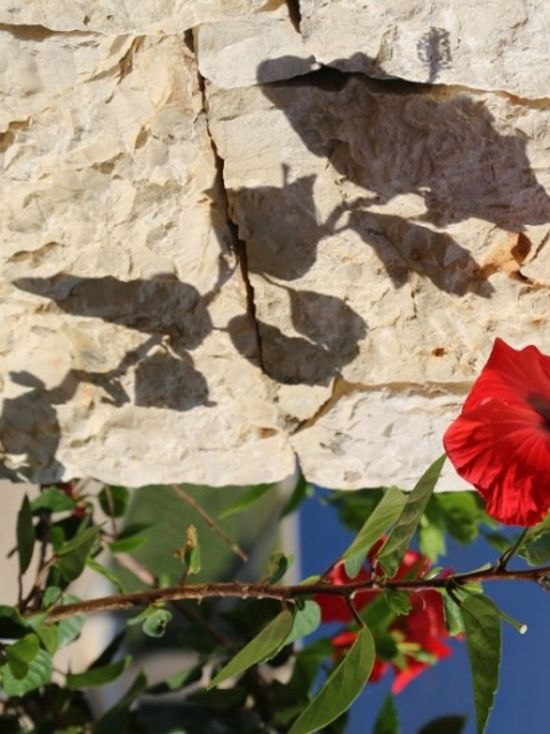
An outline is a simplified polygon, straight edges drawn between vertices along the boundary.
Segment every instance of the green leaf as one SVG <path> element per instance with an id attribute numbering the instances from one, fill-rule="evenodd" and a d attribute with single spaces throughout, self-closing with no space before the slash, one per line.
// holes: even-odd
<path id="1" fill-rule="evenodd" d="M 282 510 L 279 518 L 282 519 L 294 512 L 300 505 L 308 495 L 311 489 L 311 486 L 305 479 L 301 473 L 291 495 Z"/>
<path id="2" fill-rule="evenodd" d="M 40 648 L 40 641 L 36 634 L 32 633 L 26 635 L 5 649 L 9 667 L 14 676 L 18 680 L 24 678 L 27 674 L 32 661 L 36 658 Z"/>
<path id="3" fill-rule="evenodd" d="M 445 623 L 450 636 L 454 636 L 461 635 L 464 631 L 464 627 L 460 607 L 446 591 L 442 591 L 442 596 L 443 600 Z"/>
<path id="4" fill-rule="evenodd" d="M 287 555 L 280 551 L 274 551 L 270 556 L 268 560 L 267 576 L 266 583 L 275 584 L 283 578 L 294 560 L 294 556 L 291 554 Z"/>
<path id="5" fill-rule="evenodd" d="M 113 572 L 108 568 L 91 557 L 88 557 L 85 564 L 91 569 L 102 576 L 109 581 L 114 588 L 120 593 L 124 593 L 125 590 L 119 579 L 114 572 Z"/>
<path id="6" fill-rule="evenodd" d="M 462 602 L 461 611 L 465 629 L 472 675 L 477 726 L 477 734 L 483 734 L 493 703 L 498 684 L 501 647 L 500 612 L 491 600 L 485 596 L 477 594 L 469 596 Z"/>
<path id="7" fill-rule="evenodd" d="M 201 569 L 201 562 L 200 547 L 198 537 L 198 533 L 195 525 L 191 524 L 186 528 L 185 535 L 185 542 L 183 547 L 176 550 L 174 555 L 181 560 L 185 565 L 187 575 L 193 575 L 199 573 Z"/>
<path id="8" fill-rule="evenodd" d="M 421 730 L 418 731 L 418 734 L 461 734 L 466 723 L 466 716 L 451 715 L 438 718 L 423 726 Z"/>
<path id="9" fill-rule="evenodd" d="M 387 575 L 391 577 L 395 574 L 404 556 L 410 545 L 419 521 L 425 510 L 440 475 L 446 457 L 444 454 L 434 462 L 423 475 L 408 496 L 406 503 L 378 558 L 380 564 Z"/>
<path id="10" fill-rule="evenodd" d="M 58 647 L 58 626 L 51 624 L 43 624 L 36 628 L 36 632 L 39 637 L 42 644 L 50 656 L 53 656 Z"/>
<path id="11" fill-rule="evenodd" d="M 52 486 L 43 490 L 40 495 L 33 500 L 31 504 L 31 509 L 33 513 L 37 512 L 44 509 L 53 512 L 71 511 L 77 505 L 76 501 L 68 496 L 67 494 L 57 487 Z"/>
<path id="12" fill-rule="evenodd" d="M 291 728 L 288 734 L 306 734 L 319 731 L 336 719 L 348 709 L 359 694 L 368 680 L 374 663 L 375 655 L 374 641 L 371 634 L 367 628 L 363 628 L 358 633 L 352 647 L 330 674 L 322 687 L 302 712 Z"/>
<path id="13" fill-rule="evenodd" d="M 7 696 L 23 696 L 27 693 L 46 684 L 50 681 L 52 673 L 52 663 L 51 658 L 45 650 L 40 649 L 29 665 L 27 672 L 24 677 L 18 678 L 14 676 L 8 663 L 1 668 L 2 677 L 2 688 Z"/>
<path id="14" fill-rule="evenodd" d="M 102 666 L 89 668 L 86 672 L 75 674 L 70 673 L 66 675 L 65 687 L 71 690 L 85 689 L 102 686 L 115 680 L 127 669 L 131 661 L 131 656 L 127 656 L 115 662 Z"/>
<path id="15" fill-rule="evenodd" d="M 125 514 L 128 504 L 130 494 L 126 487 L 113 485 L 103 488 L 98 495 L 99 504 L 104 513 L 110 517 L 120 517 Z"/>
<path id="16" fill-rule="evenodd" d="M 321 622 L 321 610 L 319 605 L 315 602 L 311 600 L 306 600 L 303 609 L 297 610 L 295 614 L 291 631 L 284 643 L 284 645 L 290 644 L 297 640 L 310 634 L 318 628 Z"/>
<path id="17" fill-rule="evenodd" d="M 31 506 L 27 495 L 25 495 L 20 509 L 17 516 L 16 531 L 17 545 L 19 560 L 19 574 L 23 575 L 29 566 L 32 558 L 35 540 L 35 536 L 32 515 Z"/>
<path id="18" fill-rule="evenodd" d="M 160 638 L 164 635 L 167 626 L 172 617 L 171 611 L 163 608 L 159 609 L 155 609 L 144 621 L 142 627 L 144 633 L 150 637 Z"/>
<path id="19" fill-rule="evenodd" d="M 225 680 L 241 673 L 250 667 L 273 656 L 285 643 L 290 634 L 293 627 L 293 615 L 291 611 L 285 610 L 280 613 L 265 627 L 233 658 L 221 669 L 210 683 L 208 689 L 215 687 Z"/>
<path id="20" fill-rule="evenodd" d="M 4 605 L 0 605 L 0 638 L 9 639 L 20 638 L 28 632 L 28 622 L 19 613 L 15 607 Z"/>
<path id="21" fill-rule="evenodd" d="M 112 553 L 119 553 L 123 552 L 127 553 L 132 552 L 147 542 L 148 538 L 143 533 L 153 527 L 152 524 L 136 523 L 128 526 L 120 533 L 116 540 L 110 543 L 109 547 Z"/>
<path id="22" fill-rule="evenodd" d="M 409 613 L 412 607 L 409 594 L 406 592 L 394 590 L 387 590 L 385 593 L 385 599 L 390 609 L 396 616 L 405 615 Z"/>
<path id="23" fill-rule="evenodd" d="M 84 614 L 78 614 L 63 620 L 58 623 L 58 647 L 63 647 L 69 644 L 78 638 L 84 625 L 86 618 Z"/>
<path id="24" fill-rule="evenodd" d="M 269 484 L 262 484 L 251 486 L 241 495 L 237 501 L 232 504 L 218 515 L 219 519 L 224 519 L 247 509 L 257 502 L 266 494 L 276 488 L 276 483 Z"/>
<path id="25" fill-rule="evenodd" d="M 355 578 L 361 569 L 369 550 L 376 541 L 380 539 L 387 530 L 398 518 L 404 506 L 407 499 L 405 494 L 395 487 L 390 487 L 385 493 L 368 518 L 352 543 L 342 556 L 347 574 L 350 578 Z"/>
<path id="26" fill-rule="evenodd" d="M 546 564 L 550 559 L 550 512 L 541 522 L 529 529 L 518 550 L 519 555 L 525 559 L 531 566 L 538 566 Z"/>
<path id="27" fill-rule="evenodd" d="M 445 534 L 445 520 L 436 495 L 432 495 L 420 522 L 418 529 L 419 544 L 419 548 L 422 554 L 428 557 L 434 564 L 441 555 L 445 555 L 446 551 Z"/>
<path id="28" fill-rule="evenodd" d="M 386 698 L 381 708 L 374 725 L 373 734 L 399 734 L 399 724 L 397 711 L 395 704 L 394 698 L 390 693 Z M 441 734 L 446 730 L 442 730 L 438 733 Z"/>
<path id="29" fill-rule="evenodd" d="M 475 493 L 470 491 L 461 491 L 459 492 L 442 492 L 435 495 L 448 533 L 458 542 L 464 545 L 471 544 L 479 534 L 479 524 L 484 518 L 485 514 L 478 503 L 478 499 Z"/>
<path id="30" fill-rule="evenodd" d="M 66 581 L 72 581 L 80 576 L 86 564 L 87 559 L 98 537 L 99 529 L 96 525 L 84 529 L 69 541 L 65 542 L 57 552 L 59 559 L 56 564 L 61 574 Z"/>

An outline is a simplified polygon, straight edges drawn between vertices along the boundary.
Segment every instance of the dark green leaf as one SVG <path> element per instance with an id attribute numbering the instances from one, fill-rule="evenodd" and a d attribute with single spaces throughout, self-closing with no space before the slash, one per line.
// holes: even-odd
<path id="1" fill-rule="evenodd" d="M 132 552 L 147 542 L 148 538 L 144 533 L 153 526 L 150 524 L 145 524 L 137 523 L 128 526 L 120 533 L 116 540 L 110 543 L 109 547 L 112 553 Z"/>
<path id="2" fill-rule="evenodd" d="M 385 599 L 391 611 L 397 616 L 408 614 L 412 607 L 409 595 L 407 592 L 392 590 L 387 590 L 385 593 Z"/>
<path id="3" fill-rule="evenodd" d="M 93 526 L 84 529 L 73 538 L 63 544 L 57 552 L 59 559 L 56 565 L 64 579 L 67 581 L 72 581 L 79 577 L 85 567 L 88 556 L 95 544 L 98 536 L 99 530 L 98 526 Z"/>
<path id="4" fill-rule="evenodd" d="M 430 499 L 426 508 L 425 514 L 421 518 L 418 529 L 419 547 L 422 554 L 428 557 L 431 561 L 435 563 L 441 555 L 446 554 L 445 531 L 445 520 L 437 497 L 434 493 Z"/>
<path id="5" fill-rule="evenodd" d="M 16 533 L 18 554 L 19 558 L 19 572 L 22 576 L 29 566 L 32 558 L 35 540 L 34 530 L 31 506 L 27 495 L 25 495 L 20 509 L 17 516 Z"/>
<path id="6" fill-rule="evenodd" d="M 2 666 L 2 688 L 7 696 L 23 696 L 27 693 L 49 682 L 51 678 L 52 670 L 52 662 L 50 657 L 45 650 L 40 649 L 29 665 L 26 673 L 24 677 L 20 678 L 15 677 L 10 668 L 9 664 Z"/>
<path id="7" fill-rule="evenodd" d="M 31 508 L 33 513 L 43 509 L 53 512 L 71 511 L 76 506 L 77 502 L 71 498 L 63 491 L 57 487 L 51 486 L 42 491 L 40 495 L 33 500 L 31 504 Z"/>
<path id="8" fill-rule="evenodd" d="M 550 512 L 542 521 L 528 530 L 519 549 L 519 555 L 525 559 L 531 566 L 538 566 L 546 564 L 550 559 Z"/>
<path id="9" fill-rule="evenodd" d="M 373 544 L 378 540 L 397 519 L 401 513 L 407 499 L 405 494 L 395 487 L 390 487 L 384 494 L 381 499 L 367 519 L 352 543 L 342 556 L 347 574 L 350 578 L 355 578 L 361 569 L 368 553 Z"/>
<path id="10" fill-rule="evenodd" d="M 280 551 L 275 551 L 270 556 L 268 563 L 267 576 L 266 583 L 275 584 L 283 578 L 294 559 L 294 555 L 286 555 Z"/>
<path id="11" fill-rule="evenodd" d="M 281 512 L 280 519 L 282 519 L 296 510 L 308 495 L 308 493 L 311 487 L 302 474 L 301 473 L 291 495 Z"/>
<path id="12" fill-rule="evenodd" d="M 19 680 L 25 677 L 29 670 L 31 664 L 38 654 L 40 647 L 40 641 L 36 634 L 32 633 L 26 635 L 5 649 L 9 667 L 14 677 Z"/>
<path id="13" fill-rule="evenodd" d="M 200 691 L 187 698 L 203 708 L 223 712 L 236 708 L 240 708 L 246 700 L 248 693 L 246 686 L 234 686 L 230 688 Z"/>
<path id="14" fill-rule="evenodd" d="M 86 620 L 85 614 L 77 614 L 62 620 L 58 624 L 58 647 L 63 647 L 69 644 L 78 638 Z"/>
<path id="15" fill-rule="evenodd" d="M 102 686 L 115 680 L 126 670 L 131 661 L 130 655 L 117 661 L 100 667 L 93 667 L 82 673 L 74 674 L 71 673 L 67 674 L 65 684 L 68 689 L 76 690 Z"/>
<path id="16" fill-rule="evenodd" d="M 390 694 L 386 698 L 382 707 L 381 708 L 374 725 L 373 734 L 399 734 L 399 724 L 397 711 L 395 705 L 394 697 Z M 438 734 L 442 734 L 446 730 L 441 730 Z"/>
<path id="17" fill-rule="evenodd" d="M 391 608 L 387 598 L 387 592 L 383 592 L 376 597 L 360 611 L 360 616 L 371 630 L 384 631 L 394 621 L 396 614 Z"/>
<path id="18" fill-rule="evenodd" d="M 392 577 L 396 572 L 404 556 L 410 545 L 419 521 L 425 510 L 440 475 L 446 457 L 444 454 L 432 464 L 424 474 L 408 496 L 406 503 L 378 558 L 380 564 L 388 576 Z"/>
<path id="19" fill-rule="evenodd" d="M 50 656 L 53 656 L 58 647 L 58 626 L 51 624 L 44 624 L 37 627 L 36 632 L 39 637 L 42 644 Z"/>
<path id="20" fill-rule="evenodd" d="M 144 621 L 142 627 L 144 633 L 148 636 L 158 638 L 164 635 L 167 626 L 172 617 L 171 611 L 163 608 L 159 608 L 154 610 Z"/>
<path id="21" fill-rule="evenodd" d="M 113 485 L 105 487 L 100 491 L 98 498 L 101 508 L 106 515 L 110 517 L 121 517 L 126 511 L 129 499 L 129 493 L 128 489 L 122 486 Z"/>
<path id="22" fill-rule="evenodd" d="M 493 703 L 498 684 L 501 647 L 500 612 L 491 600 L 484 596 L 479 594 L 466 597 L 462 603 L 461 609 L 467 641 L 473 684 L 477 726 L 477 734 L 483 734 Z"/>
<path id="23" fill-rule="evenodd" d="M 241 495 L 237 501 L 232 504 L 218 515 L 219 519 L 224 519 L 230 516 L 241 512 L 249 508 L 257 502 L 266 494 L 276 488 L 277 484 L 274 483 L 270 484 L 262 484 L 251 486 Z"/>
<path id="24" fill-rule="evenodd" d="M 280 613 L 265 627 L 233 658 L 221 669 L 207 687 L 212 688 L 227 679 L 241 673 L 256 663 L 266 660 L 277 652 L 289 636 L 293 627 L 293 614 L 289 610 L 285 610 Z"/>
<path id="25" fill-rule="evenodd" d="M 148 694 L 163 694 L 176 692 L 200 680 L 202 676 L 204 661 L 200 661 L 199 663 L 185 670 L 171 675 L 163 681 L 151 687 L 147 691 Z"/>
<path id="26" fill-rule="evenodd" d="M 306 600 L 303 609 L 295 611 L 292 628 L 287 638 L 284 642 L 284 645 L 290 644 L 297 640 L 310 634 L 318 628 L 321 622 L 321 610 L 318 604 L 311 600 Z"/>
<path id="27" fill-rule="evenodd" d="M 479 525 L 485 515 L 479 504 L 476 494 L 470 491 L 461 491 L 459 492 L 442 492 L 435 495 L 438 504 L 441 510 L 447 531 L 456 541 L 464 545 L 472 543 L 479 534 Z"/>
<path id="28" fill-rule="evenodd" d="M 390 661 L 393 660 L 399 656 L 399 651 L 395 637 L 391 633 L 385 632 L 375 634 L 375 645 L 377 658 Z"/>
<path id="29" fill-rule="evenodd" d="M 462 617 L 459 606 L 445 590 L 442 594 L 444 610 L 445 622 L 448 631 L 451 636 L 456 636 L 463 633 L 464 629 Z"/>
<path id="30" fill-rule="evenodd" d="M 375 657 L 375 648 L 372 636 L 367 628 L 363 628 L 359 632 L 350 650 L 333 670 L 321 688 L 291 727 L 289 734 L 306 734 L 319 731 L 336 719 L 348 709 L 364 687 L 370 675 Z"/>
<path id="31" fill-rule="evenodd" d="M 85 564 L 94 571 L 102 576 L 109 581 L 116 590 L 120 593 L 124 593 L 125 589 L 118 578 L 115 573 L 108 568 L 91 557 L 88 557 Z"/>
<path id="32" fill-rule="evenodd" d="M 0 605 L 0 638 L 9 639 L 20 638 L 28 632 L 28 623 L 19 613 L 15 607 L 4 605 Z"/>
<path id="33" fill-rule="evenodd" d="M 451 715 L 435 719 L 424 726 L 418 732 L 418 734 L 461 734 L 466 722 L 466 716 Z"/>
<path id="34" fill-rule="evenodd" d="M 328 503 L 336 508 L 340 522 L 346 527 L 356 533 L 362 528 L 366 518 L 370 515 L 383 496 L 385 488 L 371 488 L 351 492 L 347 491 L 333 490 L 327 493 L 325 497 Z"/>

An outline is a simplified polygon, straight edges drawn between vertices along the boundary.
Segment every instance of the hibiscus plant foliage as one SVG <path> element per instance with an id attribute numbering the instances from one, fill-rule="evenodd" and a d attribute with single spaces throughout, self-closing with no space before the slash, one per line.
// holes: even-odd
<path id="1" fill-rule="evenodd" d="M 300 477 L 290 498 L 278 506 L 279 520 L 299 510 L 306 496 L 326 503 L 355 537 L 329 567 L 298 583 L 287 581 L 293 558 L 283 551 L 274 551 L 255 578 L 208 576 L 209 550 L 213 538 L 226 544 L 231 557 L 245 557 L 241 548 L 227 532 L 227 518 L 247 517 L 279 490 L 268 484 L 244 489 L 237 500 L 214 515 L 200 504 L 200 492 L 171 488 L 197 517 L 197 523 L 181 525 L 180 541 L 167 558 L 148 565 L 142 548 L 160 546 L 159 527 L 131 519 L 132 490 L 67 481 L 42 487 L 35 498 L 24 497 L 17 516 L 15 554 L 19 569 L 18 602 L 0 606 L 0 731 L 9 734 L 129 734 L 151 732 L 278 733 L 345 732 L 350 707 L 365 688 L 366 697 L 377 681 L 391 677 L 391 691 L 377 715 L 373 734 L 399 734 L 399 694 L 407 685 L 422 686 L 422 672 L 451 654 L 451 637 L 467 646 L 472 675 L 472 710 L 428 721 L 417 734 L 460 734 L 468 716 L 474 717 L 478 734 L 484 733 L 498 686 L 502 621 L 524 630 L 492 601 L 486 589 L 496 580 L 530 580 L 547 590 L 550 584 L 550 498 L 543 473 L 549 459 L 547 387 L 550 382 L 550 360 L 532 347 L 517 352 L 498 339 L 488 362 L 443 441 L 450 461 L 476 491 L 434 493 L 447 456 L 436 459 L 413 488 L 388 487 L 347 492 L 317 490 Z M 58 661 L 96 614 L 114 620 L 109 641 L 92 662 L 77 669 Z M 467 546 L 481 534 L 494 546 L 494 558 L 480 569 L 459 572 L 439 564 L 449 538 Z M 159 650 L 175 655 L 180 668 L 168 675 L 151 677 L 146 661 Z M 75 583 L 93 575 L 110 586 L 110 593 L 76 596 Z"/>

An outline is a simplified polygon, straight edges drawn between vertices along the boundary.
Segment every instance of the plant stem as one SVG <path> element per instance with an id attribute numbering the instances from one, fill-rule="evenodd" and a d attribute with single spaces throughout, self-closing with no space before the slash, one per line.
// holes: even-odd
<path id="1" fill-rule="evenodd" d="M 236 554 L 242 561 L 246 562 L 248 558 L 246 554 L 240 547 L 203 508 L 199 503 L 180 486 L 173 484 L 171 486 L 174 492 L 196 512 L 211 530 L 223 540 L 232 552 Z"/>
<path id="2" fill-rule="evenodd" d="M 279 585 L 259 583 L 226 582 L 216 583 L 188 584 L 103 597 L 71 604 L 54 606 L 49 613 L 48 622 L 54 622 L 78 614 L 89 614 L 122 610 L 154 603 L 219 597 L 250 598 L 262 599 L 267 598 L 286 602 L 301 598 L 320 594 L 348 597 L 356 591 L 370 589 L 379 591 L 386 589 L 412 591 L 419 591 L 425 589 L 444 589 L 453 583 L 458 585 L 476 582 L 507 581 L 531 581 L 540 584 L 546 575 L 550 574 L 550 566 L 537 568 L 511 571 L 494 567 L 484 570 L 456 574 L 439 578 L 425 579 L 400 579 L 394 580 L 372 579 L 337 585 L 319 582 L 310 584 L 290 585 Z"/>

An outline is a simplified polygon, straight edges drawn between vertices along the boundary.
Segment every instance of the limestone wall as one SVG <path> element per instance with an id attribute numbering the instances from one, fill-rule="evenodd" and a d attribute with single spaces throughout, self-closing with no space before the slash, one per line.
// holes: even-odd
<path id="1" fill-rule="evenodd" d="M 531 342 L 550 352 L 548 324 L 550 188 L 550 4 L 539 2 L 479 0 L 381 0 L 375 4 L 354 0 L 147 0 L 0 0 L 0 104 L 1 218 L 0 441 L 5 477 L 42 481 L 83 475 L 134 486 L 177 481 L 218 485 L 280 480 L 293 471 L 296 455 L 308 479 L 327 486 L 350 489 L 390 482 L 408 486 L 441 451 L 441 437 L 498 334 L 517 347 Z M 443 487 L 460 486 L 449 469 Z"/>

